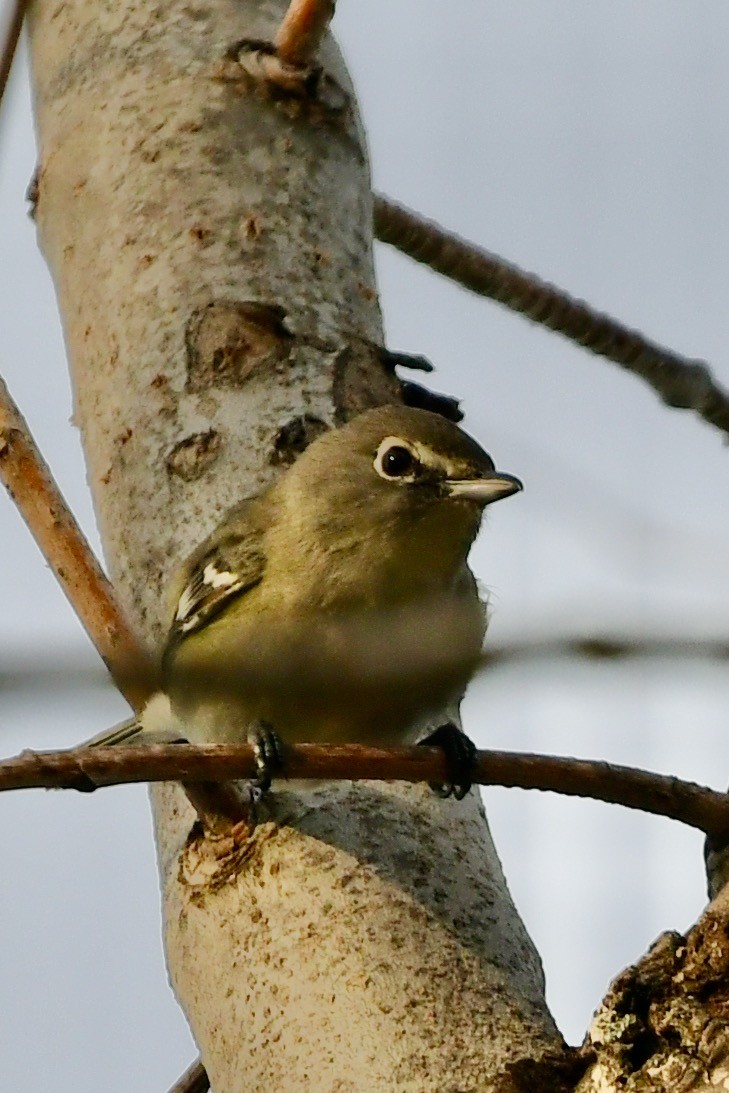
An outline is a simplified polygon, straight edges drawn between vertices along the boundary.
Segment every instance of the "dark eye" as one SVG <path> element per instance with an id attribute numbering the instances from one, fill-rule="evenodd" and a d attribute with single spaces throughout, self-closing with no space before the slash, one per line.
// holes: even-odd
<path id="1" fill-rule="evenodd" d="M 405 447 L 400 445 L 393 445 L 382 452 L 380 463 L 383 473 L 390 478 L 402 477 L 412 473 L 416 465 L 416 460 L 412 453 Z"/>

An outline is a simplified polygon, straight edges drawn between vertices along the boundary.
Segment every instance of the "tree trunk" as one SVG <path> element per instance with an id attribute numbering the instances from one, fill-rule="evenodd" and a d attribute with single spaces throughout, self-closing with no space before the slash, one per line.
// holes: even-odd
<path id="1" fill-rule="evenodd" d="M 349 81 L 336 47 L 328 40 L 320 55 L 325 75 L 287 86 L 261 78 L 271 59 L 259 42 L 272 40 L 284 6 L 267 0 L 188 5 L 36 0 L 31 12 L 31 40 L 40 153 L 37 224 L 59 298 L 92 489 L 110 572 L 141 635 L 158 644 L 166 616 L 163 592 L 172 567 L 200 541 L 230 504 L 270 480 L 321 429 L 341 422 L 367 406 L 398 399 L 400 386 L 379 350 L 382 336 L 371 254 L 371 202 L 365 145 Z M 437 1091 L 503 1088 L 505 1068 L 561 1050 L 561 1039 L 545 1006 L 540 961 L 512 905 L 478 797 L 442 802 L 421 786 L 342 783 L 306 793 L 273 793 L 268 818 L 243 845 L 190 837 L 195 815 L 177 786 L 154 791 L 169 976 L 192 1027 L 216 1093 L 285 1089 Z"/>

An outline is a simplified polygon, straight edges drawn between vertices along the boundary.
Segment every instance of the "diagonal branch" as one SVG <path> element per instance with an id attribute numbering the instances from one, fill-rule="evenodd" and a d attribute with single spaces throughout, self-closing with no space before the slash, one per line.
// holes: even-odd
<path id="1" fill-rule="evenodd" d="M 201 1061 L 198 1059 L 180 1078 L 176 1083 L 169 1091 L 169 1093 L 207 1093 L 210 1088 L 208 1077 Z"/>
<path id="2" fill-rule="evenodd" d="M 729 435 L 729 393 L 718 384 L 703 361 L 687 358 L 656 344 L 607 315 L 488 251 L 471 244 L 410 210 L 380 195 L 375 195 L 374 213 L 375 233 L 378 238 L 478 294 L 488 297 L 569 338 L 594 353 L 605 357 L 645 380 L 668 406 L 693 410 L 708 423 Z"/>
<path id="3" fill-rule="evenodd" d="M 4 483 L 66 595 L 107 666 L 117 687 L 135 710 L 139 711 L 154 690 L 155 682 L 152 661 L 142 649 L 127 622 L 112 586 L 100 567 L 90 547 L 67 505 L 5 384 L 0 379 L 0 480 Z M 249 810 L 232 785 L 213 786 L 202 783 L 186 789 L 187 795 L 207 829 L 213 832 L 226 831 L 232 824 L 248 818 Z"/>
<path id="4" fill-rule="evenodd" d="M 113 589 L 67 505 L 25 422 L 4 383 L 0 378 L 0 478 L 11 495 L 49 565 L 120 690 L 135 709 L 141 708 L 153 689 L 150 663 L 141 653 L 137 639 L 126 621 Z"/>
<path id="5" fill-rule="evenodd" d="M 1 103 L 8 81 L 21 32 L 28 0 L 14 0 L 6 30 L 5 36 L 0 47 L 0 103 Z"/>
<path id="6" fill-rule="evenodd" d="M 668 406 L 693 410 L 702 418 L 729 436 L 729 394 L 715 380 L 704 361 L 687 358 L 653 342 L 604 313 L 492 253 L 474 245 L 382 195 L 374 195 L 374 228 L 376 237 L 475 292 L 488 297 L 557 332 L 643 378 Z M 334 12 L 335 0 L 292 0 L 275 38 L 278 57 L 286 64 L 301 68 L 315 55 Z M 0 101 L 4 92 L 22 26 L 27 0 L 16 0 L 0 56 Z"/>
<path id="7" fill-rule="evenodd" d="M 729 795 L 672 777 L 602 762 L 550 756 L 494 751 L 478 752 L 472 775 L 475 784 L 546 790 L 604 801 L 671 818 L 721 838 L 729 836 Z M 88 792 L 112 784 L 148 781 L 220 782 L 254 776 L 256 769 L 251 745 L 202 745 L 176 744 L 81 748 L 72 751 L 28 753 L 0 762 L 0 791 L 25 788 L 65 788 Z M 285 777 L 304 779 L 425 781 L 440 784 L 452 777 L 445 755 L 438 747 L 375 748 L 358 745 L 326 745 L 297 744 L 284 746 Z"/>
<path id="8" fill-rule="evenodd" d="M 326 32 L 335 10 L 335 0 L 291 0 L 290 5 L 276 33 L 275 45 L 279 58 L 286 64 L 297 67 L 307 65 L 314 57 Z"/>

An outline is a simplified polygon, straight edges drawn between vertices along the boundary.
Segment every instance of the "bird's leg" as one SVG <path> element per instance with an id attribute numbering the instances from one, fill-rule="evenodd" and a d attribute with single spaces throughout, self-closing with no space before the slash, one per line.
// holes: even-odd
<path id="1" fill-rule="evenodd" d="M 263 795 L 270 789 L 272 779 L 280 770 L 283 764 L 283 753 L 280 739 L 271 726 L 267 722 L 257 721 L 248 729 L 247 740 L 253 747 L 257 773 L 251 784 Z"/>
<path id="2" fill-rule="evenodd" d="M 431 783 L 431 788 L 440 796 L 446 798 L 452 796 L 458 800 L 462 800 L 471 788 L 474 763 L 477 752 L 476 745 L 454 724 L 448 722 L 417 743 L 423 746 L 438 746 L 445 752 L 451 782 L 439 785 Z"/>

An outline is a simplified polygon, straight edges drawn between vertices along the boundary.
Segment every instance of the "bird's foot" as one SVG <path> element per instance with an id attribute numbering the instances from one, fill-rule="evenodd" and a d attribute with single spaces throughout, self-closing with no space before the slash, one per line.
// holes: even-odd
<path id="1" fill-rule="evenodd" d="M 251 780 L 251 785 L 263 796 L 270 788 L 272 779 L 280 770 L 283 764 L 283 753 L 280 739 L 271 726 L 265 722 L 257 722 L 248 730 L 247 739 L 254 749 L 254 756 L 256 767 L 256 777 Z"/>
<path id="2" fill-rule="evenodd" d="M 447 798 L 451 796 L 461 801 L 471 789 L 474 763 L 478 751 L 472 741 L 454 723 L 447 723 L 437 729 L 427 737 L 419 741 L 419 745 L 440 747 L 445 754 L 451 782 L 444 784 L 431 783 L 431 787 L 440 797 Z"/>

